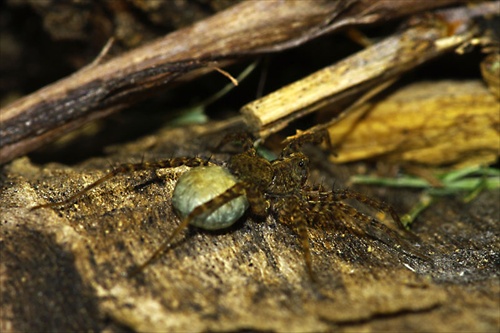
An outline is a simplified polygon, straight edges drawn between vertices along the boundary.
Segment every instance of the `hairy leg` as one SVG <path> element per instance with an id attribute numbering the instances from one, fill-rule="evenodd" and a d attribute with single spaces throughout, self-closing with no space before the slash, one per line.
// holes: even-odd
<path id="1" fill-rule="evenodd" d="M 390 215 L 397 226 L 402 229 L 405 229 L 398 215 L 393 208 L 389 205 L 385 203 L 368 197 L 362 194 L 357 192 L 345 189 L 343 190 L 336 190 L 325 192 L 316 191 L 308 193 L 309 197 L 314 200 L 325 202 L 335 202 L 344 200 L 349 199 L 353 199 L 365 205 L 386 213 Z"/>
<path id="2" fill-rule="evenodd" d="M 221 194 L 205 203 L 200 205 L 193 209 L 193 211 L 188 214 L 169 236 L 151 256 L 145 262 L 131 270 L 127 275 L 129 277 L 135 276 L 139 273 L 168 249 L 172 245 L 172 241 L 185 229 L 192 223 L 192 221 L 202 215 L 208 216 L 209 215 L 225 204 L 238 197 L 246 194 L 246 184 L 242 183 L 238 183 L 233 186 Z M 202 228 L 204 227 L 200 226 L 198 227 Z"/>
<path id="3" fill-rule="evenodd" d="M 256 154 L 256 150 L 255 150 L 253 141 L 249 133 L 243 132 L 235 132 L 231 133 L 228 133 L 215 148 L 215 150 L 219 150 L 224 146 L 229 143 L 234 142 L 241 142 L 243 146 L 243 151 L 244 151 L 251 154 L 249 155 L 255 156 Z"/>
<path id="4" fill-rule="evenodd" d="M 400 233 L 395 231 L 376 219 L 360 212 L 355 208 L 339 200 L 332 199 L 340 199 L 336 196 L 330 196 L 325 193 L 317 194 L 319 193 L 309 194 L 308 195 L 308 201 L 312 208 L 310 209 L 317 214 L 322 214 L 328 217 L 322 220 L 326 220 L 330 223 L 337 223 L 337 226 L 342 226 L 347 228 L 359 235 L 366 235 L 383 243 L 391 247 L 396 248 L 408 255 L 425 260 L 430 260 L 429 256 L 418 249 L 408 241 L 419 243 L 420 239 L 412 233 L 401 227 L 400 230 L 404 237 Z M 322 223 L 322 227 L 326 227 L 325 223 Z"/>
<path id="5" fill-rule="evenodd" d="M 54 207 L 67 204 L 75 200 L 94 188 L 114 177 L 120 174 L 131 173 L 131 172 L 154 169 L 178 167 L 184 165 L 191 167 L 206 165 L 210 165 L 210 161 L 199 158 L 190 158 L 181 157 L 175 158 L 151 162 L 132 163 L 119 165 L 113 170 L 93 183 L 89 185 L 67 198 L 61 201 L 38 205 L 31 208 L 31 210 Z"/>
<path id="6" fill-rule="evenodd" d="M 304 260 L 307 272 L 311 281 L 316 283 L 316 279 L 312 267 L 312 257 L 310 247 L 306 216 L 303 205 L 300 204 L 300 201 L 297 197 L 294 196 L 290 197 L 284 198 L 276 204 L 273 208 L 278 215 L 278 221 L 283 224 L 290 226 L 298 235 L 300 238 L 303 255 Z"/>

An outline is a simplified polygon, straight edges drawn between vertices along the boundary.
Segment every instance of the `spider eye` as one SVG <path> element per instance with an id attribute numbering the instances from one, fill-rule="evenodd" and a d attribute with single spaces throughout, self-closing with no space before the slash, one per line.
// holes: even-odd
<path id="1" fill-rule="evenodd" d="M 300 166 L 298 167 L 302 167 L 301 168 L 305 166 L 305 164 L 304 160 L 300 160 L 298 165 Z"/>

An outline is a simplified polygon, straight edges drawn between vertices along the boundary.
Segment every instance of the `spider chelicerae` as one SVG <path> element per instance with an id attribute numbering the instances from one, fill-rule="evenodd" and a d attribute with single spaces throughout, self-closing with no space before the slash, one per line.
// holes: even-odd
<path id="1" fill-rule="evenodd" d="M 172 204 L 182 221 L 158 249 L 143 263 L 132 270 L 128 275 L 133 276 L 140 272 L 171 246 L 174 239 L 190 225 L 209 230 L 223 229 L 233 225 L 249 207 L 253 214 L 262 218 L 271 213 L 279 222 L 292 228 L 300 237 L 306 269 L 311 280 L 315 281 L 307 227 L 319 220 L 334 227 L 340 223 L 359 234 L 365 234 L 390 246 L 398 245 L 399 250 L 409 255 L 423 259 L 428 259 L 427 255 L 403 241 L 399 244 L 400 234 L 376 219 L 359 211 L 344 201 L 352 200 L 391 215 L 394 226 L 410 240 L 418 243 L 418 238 L 412 233 L 406 230 L 392 207 L 362 194 L 348 189 L 325 191 L 322 186 L 306 186 L 309 169 L 309 160 L 300 150 L 305 143 L 318 144 L 328 138 L 326 131 L 305 134 L 289 141 L 276 160 L 270 161 L 258 155 L 250 135 L 246 133 L 235 133 L 227 135 L 216 148 L 219 149 L 228 143 L 238 141 L 242 143 L 243 152 L 233 155 L 229 160 L 226 168 L 201 158 L 178 157 L 159 161 L 120 165 L 101 178 L 62 201 L 38 205 L 34 209 L 54 207 L 72 202 L 87 192 L 117 175 L 136 171 L 184 166 L 193 167 L 179 178 L 172 196 Z"/>

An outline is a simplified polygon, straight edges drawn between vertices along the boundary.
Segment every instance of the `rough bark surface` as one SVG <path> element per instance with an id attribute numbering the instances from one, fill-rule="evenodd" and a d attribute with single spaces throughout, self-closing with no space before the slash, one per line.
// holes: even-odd
<path id="1" fill-rule="evenodd" d="M 60 200 L 100 177 L 109 169 L 109 163 L 138 162 L 148 150 L 145 160 L 176 156 L 212 156 L 214 161 L 226 161 L 227 154 L 210 151 L 222 137 L 220 123 L 165 130 L 121 147 L 110 157 L 90 159 L 72 168 L 57 164 L 35 165 L 25 158 L 15 160 L 3 168 L 0 196 L 0 237 L 1 331 L 61 331 L 70 330 L 103 331 L 294 331 L 499 331 L 499 315 L 499 191 L 484 192 L 474 201 L 464 206 L 457 198 L 444 198 L 421 215 L 412 229 L 434 252 L 430 263 L 401 254 L 374 240 L 332 230 L 310 230 L 314 269 L 319 282 L 314 286 L 306 275 L 298 236 L 269 217 L 265 220 L 254 219 L 249 213 L 230 230 L 215 233 L 192 230 L 180 236 L 173 249 L 132 279 L 122 274 L 130 268 L 144 261 L 180 222 L 169 205 L 176 178 L 187 168 L 166 169 L 117 176 L 75 202 L 62 207 L 31 211 L 30 207 L 52 200 Z M 318 149 L 310 148 L 306 150 L 312 161 L 310 182 L 341 185 L 357 166 L 324 167 L 326 158 Z M 366 188 L 357 189 L 392 204 L 400 212 L 406 211 L 418 200 L 419 192 Z"/>

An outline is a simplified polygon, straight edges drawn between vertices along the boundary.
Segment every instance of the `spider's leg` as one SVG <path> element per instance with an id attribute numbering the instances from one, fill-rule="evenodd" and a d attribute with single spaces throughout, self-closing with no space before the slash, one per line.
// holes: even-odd
<path id="1" fill-rule="evenodd" d="M 365 228 L 362 229 L 356 226 L 354 229 L 355 231 L 365 233 L 369 236 L 384 243 L 387 246 L 396 248 L 408 255 L 428 261 L 431 260 L 429 256 L 408 243 L 396 232 L 381 222 L 358 211 L 354 208 L 342 202 L 337 202 L 335 207 L 347 216 L 345 223 L 351 218 L 365 223 Z M 349 223 L 351 227 L 355 224 Z"/>
<path id="2" fill-rule="evenodd" d="M 237 183 L 218 196 L 198 206 L 185 218 L 182 221 L 174 230 L 170 236 L 161 245 L 145 262 L 135 268 L 126 275 L 129 277 L 133 277 L 139 273 L 152 262 L 158 258 L 163 253 L 172 245 L 172 241 L 185 229 L 189 226 L 193 220 L 201 215 L 207 216 L 225 204 L 238 197 L 245 194 L 245 190 L 246 184 L 242 183 Z"/>
<path id="3" fill-rule="evenodd" d="M 134 268 L 128 273 L 124 274 L 129 278 L 134 276 L 139 273 L 152 262 L 156 259 L 165 251 L 170 247 L 173 239 L 178 235 L 186 228 L 188 227 L 189 223 L 195 216 L 191 214 L 181 222 L 167 239 L 166 241 L 162 243 L 160 247 L 142 264 Z"/>
<path id="4" fill-rule="evenodd" d="M 322 194 L 326 194 L 327 200 L 334 201 L 339 201 L 347 199 L 353 199 L 363 204 L 371 207 L 383 212 L 390 214 L 393 220 L 401 229 L 406 230 L 400 219 L 398 215 L 393 208 L 389 205 L 385 203 L 368 197 L 360 193 L 348 190 L 335 190 L 337 191 L 327 192 Z"/>
<path id="5" fill-rule="evenodd" d="M 406 228 L 401 221 L 398 215 L 393 208 L 389 205 L 383 202 L 375 200 L 357 192 L 351 191 L 344 190 L 340 191 L 331 192 L 336 200 L 353 199 L 366 205 L 379 210 L 385 213 L 389 213 L 391 215 L 392 219 L 401 232 L 404 233 L 405 237 L 417 243 L 421 243 L 421 239 L 415 234 Z"/>
<path id="6" fill-rule="evenodd" d="M 222 147 L 231 142 L 241 142 L 243 146 L 243 150 L 247 152 L 252 152 L 253 155 L 257 154 L 256 153 L 254 146 L 253 141 L 248 133 L 244 132 L 233 132 L 227 134 L 215 148 L 216 151 L 220 150 Z"/>
<path id="7" fill-rule="evenodd" d="M 391 206 L 367 197 L 359 193 L 343 190 L 344 191 L 324 192 L 308 192 L 306 197 L 310 203 L 314 203 L 321 206 L 330 205 L 325 209 L 334 212 L 339 212 L 344 225 L 360 235 L 366 234 L 371 237 L 380 241 L 389 246 L 400 247 L 404 253 L 418 257 L 425 260 L 430 260 L 429 256 L 421 251 L 415 248 L 415 244 L 421 245 L 421 241 L 418 236 L 403 227 L 397 215 Z M 341 200 L 352 198 L 367 205 L 385 212 L 389 212 L 399 228 L 405 237 L 403 239 L 400 233 L 392 229 L 376 219 L 360 212 L 354 208 L 341 201 Z M 365 223 L 363 227 L 353 222 L 358 221 Z M 321 209 L 314 208 L 315 211 L 320 211 Z"/>
<path id="8" fill-rule="evenodd" d="M 299 133 L 284 141 L 289 143 L 286 146 L 282 151 L 280 157 L 283 158 L 292 154 L 298 152 L 305 143 L 310 143 L 316 145 L 321 143 L 325 141 L 330 145 L 330 138 L 328 132 L 325 130 L 318 131 L 312 132 Z"/>
<path id="9" fill-rule="evenodd" d="M 331 227 L 330 223 L 337 220 L 341 219 L 343 223 L 335 225 L 335 229 L 343 228 L 354 232 L 359 235 L 363 235 L 364 233 L 357 223 L 353 223 L 354 219 L 345 219 L 344 216 L 347 215 L 352 216 L 352 214 L 346 214 L 345 210 L 341 206 L 346 205 L 340 201 L 336 201 L 326 200 L 321 196 L 312 195 L 308 192 L 307 199 L 313 216 L 319 217 L 317 221 L 310 221 L 314 224 L 317 223 L 319 227 L 324 228 Z M 362 214 L 355 210 L 353 210 L 357 213 Z M 324 194 L 327 192 L 323 192 L 320 194 Z"/>
<path id="10" fill-rule="evenodd" d="M 299 217 L 295 219 L 296 229 L 301 241 L 302 251 L 303 249 L 303 255 L 306 266 L 307 272 L 312 282 L 316 282 L 316 278 L 312 269 L 312 257 L 310 247 L 309 236 L 305 219 L 304 219 L 301 214 L 297 209 L 298 214 L 293 214 Z"/>
<path id="11" fill-rule="evenodd" d="M 192 167 L 211 164 L 209 161 L 199 158 L 191 158 L 179 157 L 169 159 L 151 162 L 147 162 L 124 164 L 120 165 L 101 178 L 72 195 L 68 198 L 61 201 L 39 205 L 32 207 L 31 210 L 53 207 L 67 204 L 73 201 L 92 189 L 98 186 L 117 175 L 132 172 L 152 169 L 176 167 L 184 165 Z"/>
<path id="12" fill-rule="evenodd" d="M 250 186 L 246 183 L 245 190 L 246 194 L 252 213 L 256 215 L 261 217 L 266 215 L 269 207 L 269 203 L 260 191 L 254 187 Z"/>
<path id="13" fill-rule="evenodd" d="M 277 204 L 278 220 L 279 222 L 289 226 L 299 235 L 304 259 L 307 272 L 312 282 L 316 282 L 316 278 L 312 269 L 312 257 L 310 247 L 309 236 L 307 228 L 307 222 L 304 217 L 304 210 L 306 208 L 299 204 L 298 198 L 294 197 L 290 197 L 285 199 L 280 203 Z"/>

